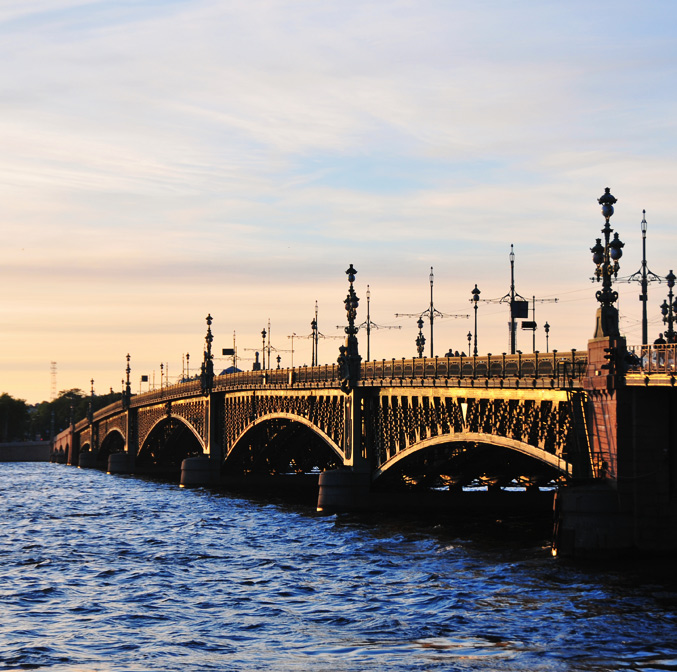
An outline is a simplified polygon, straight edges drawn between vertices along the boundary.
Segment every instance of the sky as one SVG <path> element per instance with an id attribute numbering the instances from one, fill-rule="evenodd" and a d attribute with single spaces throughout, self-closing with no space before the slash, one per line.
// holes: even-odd
<path id="1" fill-rule="evenodd" d="M 202 358 L 207 314 L 212 314 L 217 371 L 231 364 L 219 354 L 236 343 L 241 368 L 249 368 L 270 323 L 270 344 L 283 367 L 293 365 L 312 364 L 311 325 L 318 302 L 319 363 L 335 363 L 344 324 L 348 265 L 357 268 L 358 323 L 366 322 L 368 285 L 370 321 L 385 328 L 370 331 L 370 358 L 414 357 L 417 315 L 429 308 L 431 266 L 435 309 L 447 315 L 434 321 L 434 354 L 468 349 L 467 334 L 475 330 L 470 291 L 478 285 L 478 351 L 497 353 L 508 351 L 508 305 L 497 302 L 511 290 L 510 248 L 514 245 L 515 290 L 535 306 L 536 350 L 585 348 L 594 331 L 596 303 L 590 250 L 604 225 L 597 200 L 608 186 L 618 201 L 611 225 L 625 244 L 619 279 L 626 279 L 642 267 L 641 211 L 646 210 L 648 267 L 661 277 L 677 266 L 673 195 L 677 177 L 677 6 L 674 0 L 625 1 L 429 0 L 3 0 L 0 6 L 0 391 L 35 404 L 71 388 L 120 391 L 129 352 L 133 392 L 139 392 L 142 374 L 159 386 L 161 369 L 173 383 L 186 371 L 186 352 L 193 374 Z M 631 345 L 641 342 L 640 285 L 619 281 L 621 330 Z M 667 296 L 666 284 L 652 283 L 649 290 L 649 340 L 664 328 L 659 306 Z M 518 329 L 517 348 L 532 352 L 532 333 Z M 360 352 L 366 359 L 366 330 L 359 332 Z M 551 325 L 547 344 L 542 326 Z"/>

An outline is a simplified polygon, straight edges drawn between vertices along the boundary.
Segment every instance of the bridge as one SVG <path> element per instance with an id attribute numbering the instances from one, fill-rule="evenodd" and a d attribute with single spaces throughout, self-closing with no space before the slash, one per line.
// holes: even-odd
<path id="1" fill-rule="evenodd" d="M 300 484 L 309 481 L 318 489 L 318 508 L 325 510 L 365 509 L 380 501 L 460 506 L 466 493 L 474 489 L 497 497 L 520 490 L 524 498 L 557 491 L 556 548 L 564 553 L 586 553 L 613 549 L 674 550 L 677 546 L 677 406 L 674 344 L 630 346 L 619 334 L 616 309 L 604 292 L 610 288 L 610 272 L 601 294 L 596 331 L 585 350 L 530 354 L 441 357 L 361 361 L 355 324 L 357 301 L 353 287 L 356 270 L 349 266 L 346 339 L 335 364 L 238 372 L 217 376 L 213 372 L 211 316 L 207 318 L 204 360 L 199 378 L 132 396 L 128 355 L 126 389 L 122 400 L 92 414 L 55 437 L 52 456 L 73 465 L 102 468 L 112 473 L 157 474 L 179 477 L 183 485 L 269 484 L 276 478 Z"/>

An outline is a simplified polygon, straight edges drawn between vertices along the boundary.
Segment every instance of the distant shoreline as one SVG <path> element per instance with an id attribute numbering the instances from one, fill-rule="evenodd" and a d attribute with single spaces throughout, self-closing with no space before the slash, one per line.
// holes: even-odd
<path id="1" fill-rule="evenodd" d="M 0 443 L 0 462 L 48 462 L 50 459 L 50 453 L 51 445 L 49 441 L 34 441 L 32 442 L 22 442 Z"/>

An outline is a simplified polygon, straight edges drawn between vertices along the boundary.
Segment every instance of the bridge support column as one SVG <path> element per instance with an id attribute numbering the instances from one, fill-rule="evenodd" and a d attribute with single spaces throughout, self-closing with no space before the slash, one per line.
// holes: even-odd
<path id="1" fill-rule="evenodd" d="M 187 458 L 182 461 L 181 468 L 180 487 L 194 487 L 216 485 L 220 482 L 220 461 L 205 455 Z"/>
<path id="2" fill-rule="evenodd" d="M 220 471 L 222 460 L 222 451 L 221 447 L 222 433 L 219 423 L 219 414 L 218 410 L 224 403 L 224 393 L 209 393 L 205 419 L 207 429 L 206 446 L 207 454 L 188 458 L 182 460 L 180 483 L 180 487 L 210 486 L 220 484 Z"/>
<path id="3" fill-rule="evenodd" d="M 588 373 L 585 383 L 588 399 L 588 415 L 591 478 L 576 480 L 558 494 L 556 540 L 557 551 L 569 555 L 603 554 L 610 551 L 677 551 L 677 420 L 677 390 L 671 387 L 650 387 L 626 386 L 624 382 L 625 341 L 621 337 L 597 337 L 590 341 L 588 351 Z"/>
<path id="4" fill-rule="evenodd" d="M 97 456 L 96 452 L 90 450 L 88 451 L 84 451 L 79 453 L 78 462 L 78 467 L 83 468 L 95 468 L 97 465 Z"/>
<path id="5" fill-rule="evenodd" d="M 130 474 L 134 472 L 135 463 L 135 459 L 134 455 L 127 452 L 121 452 L 117 453 L 113 453 L 109 455 L 108 462 L 107 473 L 112 474 Z"/>
<path id="6" fill-rule="evenodd" d="M 357 472 L 346 469 L 344 470 L 334 470 L 322 472 L 319 477 L 319 486 L 317 511 L 322 512 L 351 511 L 365 510 L 369 508 L 371 503 L 371 495 L 370 491 L 371 477 L 368 472 Z"/>
<path id="7" fill-rule="evenodd" d="M 325 512 L 334 511 L 348 511 L 365 510 L 371 507 L 371 483 L 372 463 L 371 446 L 372 442 L 370 417 L 372 398 L 363 388 L 354 388 L 344 400 L 345 425 L 344 446 L 345 463 L 347 468 L 322 472 L 319 478 L 319 486 L 317 510 Z"/>

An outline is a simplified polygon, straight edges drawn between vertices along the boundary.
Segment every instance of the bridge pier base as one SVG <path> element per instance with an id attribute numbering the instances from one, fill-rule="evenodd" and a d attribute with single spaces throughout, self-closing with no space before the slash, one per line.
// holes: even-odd
<path id="1" fill-rule="evenodd" d="M 220 482 L 220 462 L 208 456 L 205 455 L 186 458 L 182 462 L 181 466 L 180 487 L 194 487 L 216 485 Z"/>
<path id="2" fill-rule="evenodd" d="M 599 483 L 565 487 L 557 493 L 555 503 L 556 524 L 553 543 L 553 555 L 574 556 L 591 556 L 630 551 L 633 546 L 632 516 L 622 505 L 619 492 L 608 484 Z"/>
<path id="3" fill-rule="evenodd" d="M 95 452 L 91 451 L 84 451 L 80 453 L 78 459 L 78 468 L 96 468 L 97 464 L 97 456 Z"/>
<path id="4" fill-rule="evenodd" d="M 108 464 L 107 473 L 112 474 L 130 474 L 134 472 L 135 460 L 135 456 L 127 452 L 112 453 L 108 459 Z"/>
<path id="5" fill-rule="evenodd" d="M 333 470 L 322 472 L 319 477 L 319 486 L 317 508 L 317 512 L 356 511 L 369 509 L 371 505 L 371 495 L 370 491 L 371 477 L 368 472 L 358 472 L 347 470 Z"/>

